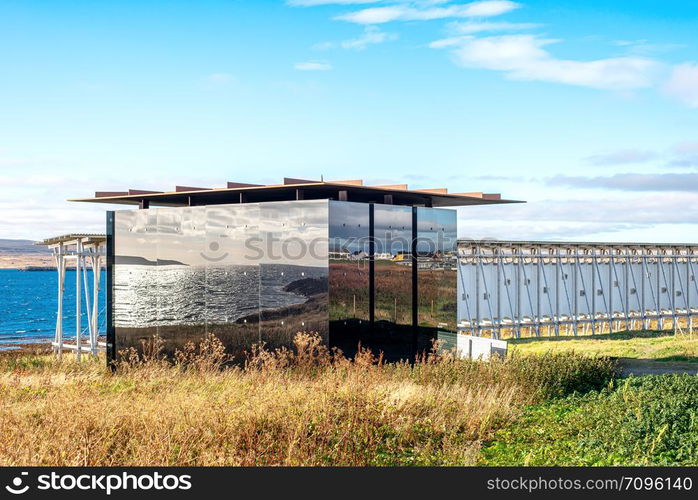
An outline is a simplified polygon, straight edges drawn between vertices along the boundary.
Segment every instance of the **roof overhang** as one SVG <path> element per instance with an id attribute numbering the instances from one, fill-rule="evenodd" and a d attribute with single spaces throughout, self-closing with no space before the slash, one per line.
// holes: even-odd
<path id="1" fill-rule="evenodd" d="M 521 201 L 502 199 L 499 194 L 476 193 L 449 193 L 446 188 L 430 189 L 408 189 L 406 185 L 365 186 L 361 180 L 343 181 L 312 181 L 286 178 L 283 184 L 271 185 L 258 185 L 232 182 L 223 188 L 199 188 L 179 186 L 173 191 L 164 192 L 140 190 L 97 192 L 94 197 L 73 199 L 68 201 L 81 202 L 119 204 L 145 206 L 193 206 L 238 203 L 309 199 L 335 199 L 345 201 L 385 203 L 389 204 L 419 206 L 448 207 L 491 204 L 522 203 Z"/>

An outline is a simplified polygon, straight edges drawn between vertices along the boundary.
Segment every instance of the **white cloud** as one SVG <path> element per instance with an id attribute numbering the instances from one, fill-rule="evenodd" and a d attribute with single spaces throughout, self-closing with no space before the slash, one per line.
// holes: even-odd
<path id="1" fill-rule="evenodd" d="M 450 5 L 442 7 L 435 7 L 431 4 L 421 5 L 393 5 L 382 7 L 372 7 L 340 15 L 336 19 L 361 24 L 380 24 L 395 21 L 422 21 L 451 18 L 463 18 L 490 17 L 504 14 L 520 7 L 518 3 L 507 0 L 488 0 L 464 4 Z"/>
<path id="2" fill-rule="evenodd" d="M 692 108 L 698 108 L 698 63 L 685 63 L 674 67 L 671 75 L 665 86 L 665 91 L 670 95 Z"/>
<path id="3" fill-rule="evenodd" d="M 296 70 L 305 71 L 326 71 L 332 69 L 332 67 L 329 63 L 313 61 L 308 61 L 306 62 L 300 62 L 295 64 L 294 67 Z"/>
<path id="4" fill-rule="evenodd" d="M 287 0 L 287 4 L 292 6 L 309 7 L 327 5 L 355 5 L 376 3 L 382 0 Z"/>
<path id="5" fill-rule="evenodd" d="M 480 1 L 467 4 L 463 6 L 463 17 L 486 17 L 497 16 L 511 11 L 521 7 L 521 4 L 512 1 L 504 0 L 491 0 L 487 1 Z"/>
<path id="6" fill-rule="evenodd" d="M 673 157 L 669 163 L 669 166 L 676 167 L 686 167 L 691 168 L 698 167 L 698 141 L 687 141 L 675 145 L 672 151 Z"/>
<path id="7" fill-rule="evenodd" d="M 611 44 L 624 49 L 629 53 L 639 55 L 646 55 L 663 53 L 672 51 L 685 47 L 681 44 L 669 43 L 652 43 L 645 39 L 640 39 L 638 40 L 616 40 L 611 42 Z"/>
<path id="8" fill-rule="evenodd" d="M 364 50 L 368 45 L 377 44 L 396 39 L 397 35 L 380 31 L 376 26 L 367 26 L 362 35 L 354 39 L 348 40 L 341 42 L 341 47 L 345 49 Z"/>
<path id="9" fill-rule="evenodd" d="M 629 149 L 625 150 L 622 150 L 606 152 L 593 155 L 587 158 L 588 162 L 595 165 L 615 165 L 626 164 L 643 163 L 657 158 L 658 154 L 652 151 L 633 149 Z"/>
<path id="10" fill-rule="evenodd" d="M 468 35 L 483 32 L 508 31 L 517 31 L 533 29 L 541 27 L 541 25 L 536 23 L 521 23 L 499 22 L 453 22 L 448 25 L 448 27 L 452 32 L 463 35 Z"/>
<path id="11" fill-rule="evenodd" d="M 609 176 L 593 176 L 595 177 L 558 175 L 549 179 L 547 184 L 553 186 L 562 186 L 576 188 L 628 191 L 671 192 L 688 192 L 695 193 L 698 189 L 698 173 L 664 173 L 656 174 L 622 173 Z"/>
<path id="12" fill-rule="evenodd" d="M 559 41 L 527 35 L 509 35 L 480 38 L 466 36 L 436 41 L 431 44 L 431 48 L 451 48 L 457 64 L 467 67 L 480 68 L 505 72 L 508 78 L 518 80 L 545 81 L 603 89 L 626 90 L 647 87 L 653 85 L 659 64 L 652 59 L 637 57 L 622 57 L 583 61 L 556 59 L 544 47 Z"/>
<path id="13" fill-rule="evenodd" d="M 694 222 L 698 216 L 698 196 L 694 193 L 672 193 L 671 197 L 663 193 L 643 193 L 642 196 L 620 196 L 592 198 L 588 196 L 561 200 L 543 199 L 534 199 L 524 204 L 465 207 L 459 210 L 459 236 L 476 239 L 486 238 L 509 239 L 581 240 L 638 241 L 694 241 L 698 231 L 698 226 Z"/>
<path id="14" fill-rule="evenodd" d="M 674 152 L 679 155 L 689 155 L 698 154 L 698 141 L 687 141 L 675 145 L 673 149 Z"/>
<path id="15" fill-rule="evenodd" d="M 615 45 L 624 47 L 626 46 L 630 46 L 643 45 L 647 43 L 647 39 L 643 39 L 639 40 L 635 40 L 633 41 L 625 40 L 621 40 L 613 41 L 612 44 Z"/>

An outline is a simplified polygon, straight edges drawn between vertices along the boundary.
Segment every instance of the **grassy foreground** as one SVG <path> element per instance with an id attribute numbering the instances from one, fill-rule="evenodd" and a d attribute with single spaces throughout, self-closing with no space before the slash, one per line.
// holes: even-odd
<path id="1" fill-rule="evenodd" d="M 382 465 L 469 465 L 481 461 L 481 444 L 525 416 L 525 409 L 580 392 L 600 391 L 615 378 L 615 365 L 606 358 L 592 358 L 572 353 L 516 356 L 488 363 L 459 360 L 433 353 L 414 363 L 387 364 L 363 351 L 352 361 L 323 347 L 315 336 L 299 334 L 294 350 L 267 351 L 255 348 L 244 367 L 220 368 L 226 361 L 221 345 L 213 338 L 180 352 L 174 365 L 159 360 L 156 347 L 145 357 L 133 355 L 112 374 L 102 361 L 73 362 L 68 355 L 62 362 L 49 355 L 3 355 L 0 359 L 0 465 Z"/>
<path id="2" fill-rule="evenodd" d="M 614 465 L 698 465 L 698 377 L 684 374 L 641 377 L 617 381 L 601 391 L 593 391 L 583 395 L 577 394 L 535 405 L 515 424 L 498 432 L 483 452 L 483 463 L 490 465 L 559 465 L 563 466 Z"/>
<path id="3" fill-rule="evenodd" d="M 625 358 L 650 359 L 655 361 L 678 362 L 698 362 L 698 333 L 693 335 L 683 334 L 674 335 L 670 332 L 662 331 L 648 331 L 646 332 L 626 332 L 582 337 L 532 338 L 509 340 L 514 351 L 523 354 L 543 354 L 550 351 L 555 352 L 576 352 L 585 354 Z"/>

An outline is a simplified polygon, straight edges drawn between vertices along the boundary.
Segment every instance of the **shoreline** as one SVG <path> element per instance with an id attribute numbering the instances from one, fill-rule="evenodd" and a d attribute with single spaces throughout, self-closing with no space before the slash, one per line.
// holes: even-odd
<path id="1" fill-rule="evenodd" d="M 41 354 L 48 354 L 52 352 L 52 347 L 50 342 L 45 342 L 23 343 L 17 342 L 19 343 L 5 344 L 0 345 L 0 356 L 12 356 L 32 354 L 40 355 Z"/>

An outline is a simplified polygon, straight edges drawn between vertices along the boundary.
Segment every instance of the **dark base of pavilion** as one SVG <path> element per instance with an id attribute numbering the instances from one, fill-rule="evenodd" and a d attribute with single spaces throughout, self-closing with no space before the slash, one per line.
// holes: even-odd
<path id="1" fill-rule="evenodd" d="M 353 358 L 356 354 L 359 347 L 370 349 L 374 356 L 381 356 L 383 360 L 390 362 L 406 360 L 412 362 L 419 356 L 432 350 L 434 343 L 438 338 L 438 329 L 426 327 L 414 327 L 407 325 L 395 325 L 391 323 L 381 321 L 374 323 L 371 327 L 369 323 L 356 320 L 330 321 L 330 332 L 329 341 L 330 347 L 339 349 L 348 357 Z"/>

